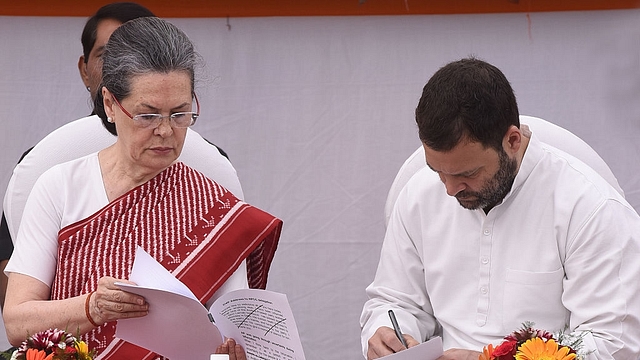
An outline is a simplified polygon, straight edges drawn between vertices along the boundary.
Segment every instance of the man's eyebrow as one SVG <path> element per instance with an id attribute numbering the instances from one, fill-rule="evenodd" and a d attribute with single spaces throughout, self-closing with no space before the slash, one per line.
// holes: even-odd
<path id="1" fill-rule="evenodd" d="M 454 176 L 460 176 L 465 177 L 470 176 L 477 172 L 480 169 L 478 168 L 475 169 L 463 172 L 458 174 L 454 174 Z"/>
<path id="2" fill-rule="evenodd" d="M 447 175 L 455 176 L 459 176 L 466 177 L 472 175 L 477 172 L 480 168 L 476 168 L 476 169 L 466 171 L 459 173 L 453 174 L 449 174 Z M 440 172 L 436 170 L 428 163 L 426 163 L 427 167 L 428 167 L 433 171 L 437 173 L 441 173 Z"/>

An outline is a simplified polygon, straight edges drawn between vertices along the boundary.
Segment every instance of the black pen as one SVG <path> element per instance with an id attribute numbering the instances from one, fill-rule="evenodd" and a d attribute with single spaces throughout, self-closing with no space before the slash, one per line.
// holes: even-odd
<path id="1" fill-rule="evenodd" d="M 390 318 L 396 335 L 401 342 L 405 348 L 408 348 L 407 344 L 404 338 L 397 321 L 394 313 L 393 310 L 389 310 L 388 313 Z"/>

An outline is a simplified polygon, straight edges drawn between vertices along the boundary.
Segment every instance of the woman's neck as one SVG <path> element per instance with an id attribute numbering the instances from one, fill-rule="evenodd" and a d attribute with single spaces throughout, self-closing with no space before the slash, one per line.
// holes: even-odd
<path id="1" fill-rule="evenodd" d="M 112 201 L 136 187 L 147 182 L 154 177 L 164 169 L 159 170 L 155 169 L 152 170 L 136 163 L 118 153 L 115 144 L 99 152 L 98 157 L 104 185 L 108 200 Z"/>

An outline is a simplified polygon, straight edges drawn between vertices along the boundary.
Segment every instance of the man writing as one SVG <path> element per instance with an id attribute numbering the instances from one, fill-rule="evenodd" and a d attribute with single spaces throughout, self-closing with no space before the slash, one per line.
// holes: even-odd
<path id="1" fill-rule="evenodd" d="M 640 352 L 640 284 L 636 278 L 640 271 L 640 217 L 618 192 L 588 166 L 571 156 L 539 141 L 527 127 L 520 125 L 516 99 L 510 84 L 500 70 L 485 62 L 472 58 L 453 62 L 438 70 L 426 85 L 416 111 L 416 118 L 428 168 L 415 175 L 402 190 L 390 219 L 375 280 L 367 289 L 368 297 L 361 317 L 363 352 L 370 360 L 405 349 L 390 326 L 387 310 L 394 310 L 408 348 L 434 336 L 442 336 L 445 352 L 442 359 L 478 359 L 482 347 L 490 343 L 496 344 L 526 321 L 534 322 L 536 327 L 550 331 L 587 332 L 584 338 L 584 347 L 591 352 L 589 358 L 635 359 Z"/>

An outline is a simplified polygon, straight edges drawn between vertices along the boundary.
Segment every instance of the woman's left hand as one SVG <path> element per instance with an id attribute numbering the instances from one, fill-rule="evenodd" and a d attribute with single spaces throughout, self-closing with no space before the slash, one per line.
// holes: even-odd
<path id="1" fill-rule="evenodd" d="M 225 340 L 225 342 L 216 349 L 216 354 L 229 354 L 229 360 L 246 360 L 246 355 L 244 349 L 240 345 L 236 343 L 234 339 L 229 338 Z"/>

